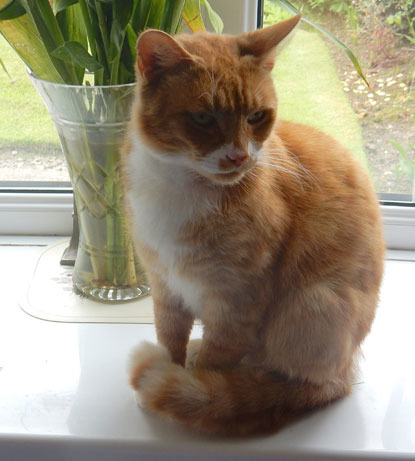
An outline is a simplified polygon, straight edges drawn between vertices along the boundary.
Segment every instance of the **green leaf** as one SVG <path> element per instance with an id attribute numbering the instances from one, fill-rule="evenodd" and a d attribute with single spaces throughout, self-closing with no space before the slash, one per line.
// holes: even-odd
<path id="1" fill-rule="evenodd" d="M 276 1 L 280 6 L 281 7 L 294 14 L 298 14 L 300 11 L 292 4 L 287 0 L 276 0 Z"/>
<path id="2" fill-rule="evenodd" d="M 79 0 L 54 0 L 53 3 L 53 11 L 56 16 L 59 12 L 66 10 L 69 7 L 77 3 L 78 3 Z"/>
<path id="3" fill-rule="evenodd" d="M 21 6 L 18 0 L 0 0 L 0 20 L 10 20 L 18 18 L 26 13 L 25 9 Z"/>
<path id="4" fill-rule="evenodd" d="M 131 21 L 131 24 L 134 30 L 137 34 L 148 28 L 160 29 L 170 33 L 175 33 L 180 25 L 183 7 L 185 0 L 140 0 L 136 5 Z"/>
<path id="5" fill-rule="evenodd" d="M 133 29 L 137 34 L 144 30 L 149 16 L 152 5 L 152 0 L 140 0 L 136 3 L 130 23 Z"/>
<path id="6" fill-rule="evenodd" d="M 118 21 L 121 28 L 125 30 L 132 14 L 134 6 L 134 0 L 123 0 L 122 3 L 115 1 L 112 2 L 112 10 L 113 18 L 111 19 Z"/>
<path id="7" fill-rule="evenodd" d="M 91 19 L 89 12 L 88 7 L 85 0 L 79 0 L 79 7 L 81 14 L 80 27 L 85 28 L 85 30 L 91 51 L 94 55 L 96 51 L 96 44 L 92 26 Z"/>
<path id="8" fill-rule="evenodd" d="M 398 151 L 402 157 L 406 160 L 408 160 L 408 157 L 405 148 L 399 143 L 395 141 L 390 139 L 389 141 Z"/>
<path id="9" fill-rule="evenodd" d="M 415 159 L 413 160 L 410 159 L 406 150 L 402 145 L 397 142 L 393 140 L 389 140 L 389 141 L 398 151 L 400 155 L 400 165 L 402 169 L 411 179 L 415 179 Z M 413 147 L 410 143 L 410 147 L 413 148 Z"/>
<path id="10" fill-rule="evenodd" d="M 123 62 L 120 62 L 119 75 L 120 81 L 127 83 L 133 83 L 135 79 L 135 77 L 134 66 L 130 69 L 125 66 Z"/>
<path id="11" fill-rule="evenodd" d="M 94 8 L 96 13 L 98 29 L 98 35 L 100 35 L 103 48 L 103 53 L 105 57 L 107 62 L 109 63 L 109 46 L 110 48 L 109 31 L 107 21 L 107 14 L 108 8 L 103 4 L 96 0 L 90 1 L 90 3 L 94 4 Z"/>
<path id="12" fill-rule="evenodd" d="M 11 81 L 11 77 L 2 59 L 0 57 L 0 66 L 8 76 Z"/>
<path id="13" fill-rule="evenodd" d="M 185 0 L 169 0 L 166 4 L 163 15 L 161 23 L 160 29 L 166 32 L 171 34 L 175 34 L 179 28 L 181 21 L 182 14 L 185 4 Z"/>
<path id="14" fill-rule="evenodd" d="M 182 14 L 187 1 L 189 6 L 188 17 L 197 17 L 192 24 L 193 30 L 203 30 L 204 26 L 200 11 L 203 6 L 216 30 L 221 29 L 222 24 L 219 18 L 206 0 L 0 0 L 0 13 L 8 18 L 13 17 L 12 21 L 0 21 L 0 29 L 21 57 L 38 77 L 53 81 L 71 84 L 82 84 L 84 69 L 94 72 L 95 84 L 104 84 L 120 83 L 126 78 L 129 82 L 133 79 L 136 54 L 135 46 L 138 33 L 148 27 L 160 29 L 172 34 L 176 33 L 183 22 Z M 21 19 L 25 20 L 19 26 L 16 33 L 14 22 Z"/>
<path id="15" fill-rule="evenodd" d="M 0 32 L 24 62 L 32 71 L 37 77 L 43 79 L 58 83 L 64 83 L 63 78 L 57 70 L 44 44 L 32 19 L 27 13 L 10 21 L 0 21 Z"/>
<path id="16" fill-rule="evenodd" d="M 132 24 L 128 24 L 126 31 L 127 33 L 127 37 L 128 45 L 130 49 L 130 53 L 132 57 L 133 62 L 135 62 L 136 58 L 136 44 L 138 36 L 133 29 L 131 25 Z"/>
<path id="17" fill-rule="evenodd" d="M 59 12 L 56 17 L 64 38 L 65 42 L 70 41 L 76 41 L 82 44 L 86 49 L 88 46 L 87 33 L 83 23 L 83 18 L 81 9 L 79 4 L 75 4 Z"/>
<path id="18" fill-rule="evenodd" d="M 108 63 L 106 55 L 97 13 L 94 1 L 92 0 L 79 0 L 83 18 L 83 21 L 86 26 L 86 30 L 88 35 L 89 47 L 95 58 L 99 61 L 103 68 L 94 74 L 94 80 L 96 85 L 104 85 L 109 78 L 109 72 Z"/>
<path id="19" fill-rule="evenodd" d="M 163 15 L 163 13 L 165 6 L 165 0 L 157 1 L 158 0 L 153 0 L 151 3 L 151 7 L 146 21 L 145 28 L 149 28 L 160 29 Z"/>
<path id="20" fill-rule="evenodd" d="M 48 0 L 19 0 L 26 11 L 31 17 L 41 39 L 47 51 L 50 53 L 57 48 L 62 45 L 65 41 L 57 20 L 53 13 L 53 12 Z M 67 65 L 61 61 L 57 60 L 52 56 L 51 58 L 55 67 L 62 77 L 65 82 L 69 84 L 77 84 L 79 83 L 73 66 Z"/>
<path id="21" fill-rule="evenodd" d="M 203 5 L 207 11 L 210 22 L 217 33 L 221 33 L 223 29 L 223 23 L 221 19 L 218 14 L 214 11 L 207 0 L 186 0 L 184 8 L 182 14 L 183 19 L 188 27 L 194 32 L 206 30 L 201 13 L 201 5 Z"/>
<path id="22" fill-rule="evenodd" d="M 114 84 L 118 83 L 118 74 L 120 58 L 128 23 L 134 8 L 133 0 L 124 0 L 121 7 L 120 3 L 114 2 L 112 8 L 112 24 L 110 34 L 110 38 L 109 57 L 108 57 L 110 69 L 110 83 Z"/>
<path id="23" fill-rule="evenodd" d="M 307 17 L 303 15 L 302 18 L 303 21 L 309 24 L 321 33 L 327 37 L 331 40 L 338 46 L 344 50 L 353 64 L 360 77 L 362 78 L 368 87 L 371 87 L 363 72 L 361 68 L 360 64 L 358 60 L 349 47 L 348 47 L 322 26 L 316 23 Z M 287 0 L 276 0 L 277 3 L 283 8 L 297 15 L 300 11 L 292 4 Z"/>
<path id="24" fill-rule="evenodd" d="M 56 16 L 64 37 L 65 42 L 74 41 L 79 43 L 88 49 L 88 43 L 86 29 L 83 24 L 83 19 L 81 9 L 79 4 L 74 4 L 61 11 Z M 78 82 L 82 83 L 83 81 L 85 69 L 81 67 L 77 66 L 75 70 Z"/>
<path id="25" fill-rule="evenodd" d="M 222 20 L 219 15 L 215 12 L 209 3 L 208 0 L 201 0 L 201 2 L 206 9 L 208 14 L 209 19 L 216 33 L 222 33 L 224 25 Z"/>
<path id="26" fill-rule="evenodd" d="M 200 0 L 186 0 L 184 8 L 182 14 L 183 19 L 192 32 L 201 31 L 205 30 L 205 26 L 201 15 L 200 6 Z"/>
<path id="27" fill-rule="evenodd" d="M 80 43 L 73 41 L 66 42 L 51 53 L 51 55 L 67 63 L 74 64 L 86 69 L 91 72 L 95 72 L 102 68 L 102 65 L 92 56 L 88 52 Z"/>

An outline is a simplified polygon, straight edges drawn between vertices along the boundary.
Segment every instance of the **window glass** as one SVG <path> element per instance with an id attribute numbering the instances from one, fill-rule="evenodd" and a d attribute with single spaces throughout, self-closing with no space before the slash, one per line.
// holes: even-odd
<path id="1" fill-rule="evenodd" d="M 370 85 L 366 86 L 344 51 L 328 39 L 303 22 L 299 31 L 281 53 L 274 74 L 280 101 L 280 117 L 314 125 L 328 132 L 345 144 L 369 167 L 381 200 L 415 201 L 415 0 L 298 0 L 293 2 L 306 16 L 323 25 L 339 39 L 349 46 L 357 56 Z M 46 108 L 26 75 L 26 68 L 0 35 L 0 55 L 8 70 L 10 77 L 0 68 L 0 184 L 24 184 L 41 183 L 68 185 L 69 178 L 55 129 Z M 278 7 L 278 0 L 264 0 L 264 26 L 289 17 L 288 13 Z"/>
<path id="2" fill-rule="evenodd" d="M 357 56 L 370 87 L 365 84 L 345 52 L 331 40 L 303 22 L 293 38 L 281 53 L 274 74 L 280 101 L 280 117 L 314 125 L 336 137 L 350 148 L 358 158 L 368 166 L 381 199 L 385 201 L 404 201 L 415 202 L 415 0 L 293 0 L 293 4 L 312 20 L 322 25 L 348 46 Z M 279 8 L 278 0 L 264 0 L 264 25 L 271 24 L 290 16 L 287 12 Z"/>
<path id="3" fill-rule="evenodd" d="M 69 181 L 69 177 L 57 134 L 52 121 L 40 97 L 32 85 L 27 75 L 25 66 L 0 34 L 0 56 L 8 72 L 9 76 L 0 67 L 0 185 L 19 185 L 31 183 L 56 185 L 56 182 L 63 185 Z"/>

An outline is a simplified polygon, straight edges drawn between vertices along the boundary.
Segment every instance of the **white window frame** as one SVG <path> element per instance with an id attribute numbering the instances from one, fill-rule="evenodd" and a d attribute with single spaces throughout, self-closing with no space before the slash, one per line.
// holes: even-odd
<path id="1" fill-rule="evenodd" d="M 71 192 L 57 193 L 0 193 L 0 235 L 51 235 L 70 236 L 72 231 L 73 196 Z M 408 206 L 381 205 L 386 244 L 388 249 L 407 250 L 415 250 L 415 206 Z"/>
<path id="2" fill-rule="evenodd" d="M 71 235 L 72 226 L 73 197 L 71 191 L 55 192 L 14 192 L 10 191 L 5 193 L 0 192 L 0 235 L 59 235 L 66 236 Z M 389 249 L 415 250 L 415 206 L 399 206 L 381 205 L 386 243 Z M 219 12 L 224 21 L 226 33 L 234 33 L 243 32 L 255 29 L 257 25 L 257 14 L 258 4 L 257 0 L 210 0 L 211 5 Z"/>

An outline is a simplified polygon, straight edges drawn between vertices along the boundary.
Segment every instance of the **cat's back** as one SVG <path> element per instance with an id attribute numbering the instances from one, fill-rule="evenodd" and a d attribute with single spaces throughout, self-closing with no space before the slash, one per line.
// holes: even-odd
<path id="1" fill-rule="evenodd" d="M 276 142 L 282 142 L 289 156 L 299 167 L 300 180 L 290 181 L 282 190 L 290 211 L 291 225 L 285 246 L 289 262 L 296 261 L 296 269 L 299 264 L 309 268 L 311 272 L 318 273 L 325 262 L 333 268 L 359 273 L 359 267 L 371 267 L 373 278 L 377 284 L 381 277 L 383 264 L 384 246 L 381 217 L 377 197 L 365 166 L 353 156 L 351 152 L 330 136 L 312 127 L 286 121 L 280 121 L 276 124 L 274 136 L 269 138 L 266 150 Z"/>
<path id="2" fill-rule="evenodd" d="M 338 188 L 335 193 L 344 194 L 363 188 L 367 191 L 369 201 L 373 202 L 374 196 L 372 184 L 365 167 L 354 157 L 352 153 L 330 135 L 311 126 L 301 124 L 288 121 L 278 121 L 275 126 L 275 133 L 282 142 L 290 155 L 300 162 L 316 179 L 316 190 L 327 187 Z M 267 143 L 275 142 L 271 136 Z"/>
<path id="3" fill-rule="evenodd" d="M 275 126 L 274 135 L 269 138 L 264 150 L 271 149 L 274 144 L 282 142 L 287 157 L 291 162 L 290 166 L 294 171 L 297 167 L 300 178 L 294 186 L 301 191 L 301 203 L 297 203 L 297 206 L 309 206 L 313 208 L 317 208 L 322 205 L 327 206 L 329 202 L 339 205 L 346 201 L 348 206 L 352 209 L 361 207 L 373 210 L 374 215 L 379 216 L 379 209 L 376 195 L 370 177 L 366 168 L 354 155 L 331 136 L 313 127 L 287 121 L 278 121 Z"/>

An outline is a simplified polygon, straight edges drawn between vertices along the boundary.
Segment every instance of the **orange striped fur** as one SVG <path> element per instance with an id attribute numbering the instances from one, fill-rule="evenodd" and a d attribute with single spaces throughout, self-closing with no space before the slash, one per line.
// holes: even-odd
<path id="1" fill-rule="evenodd" d="M 270 74 L 277 46 L 297 24 L 299 16 L 276 25 L 239 36 L 218 35 L 206 33 L 171 37 L 160 31 L 148 30 L 138 39 L 137 93 L 125 147 L 122 167 L 125 196 L 138 255 L 147 270 L 153 293 L 158 345 L 144 344 L 131 357 L 131 384 L 145 407 L 201 432 L 240 435 L 275 431 L 305 412 L 349 394 L 360 345 L 370 329 L 374 317 L 382 275 L 384 248 L 378 204 L 368 175 L 348 151 L 330 137 L 310 127 L 277 120 L 277 99 Z M 189 343 L 189 336 L 195 317 L 203 322 L 203 340 Z"/>

